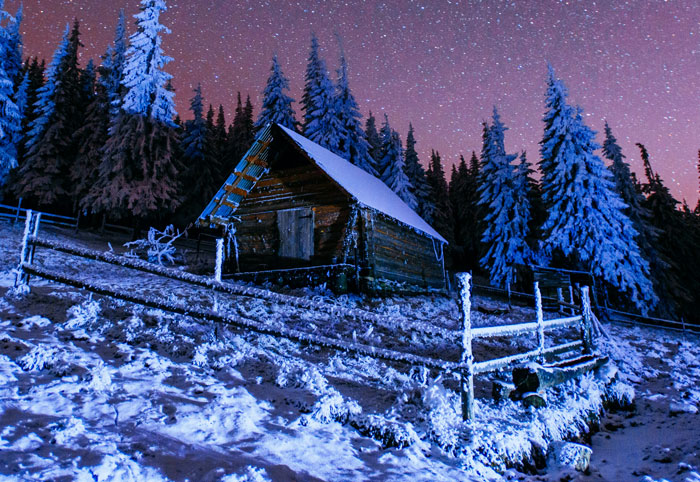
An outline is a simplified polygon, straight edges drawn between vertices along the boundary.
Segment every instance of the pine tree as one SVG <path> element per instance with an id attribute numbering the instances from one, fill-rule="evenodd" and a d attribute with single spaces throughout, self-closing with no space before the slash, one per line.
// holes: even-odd
<path id="1" fill-rule="evenodd" d="M 163 55 L 160 34 L 170 32 L 159 20 L 160 14 L 167 9 L 164 0 L 142 0 L 139 14 L 135 14 L 137 30 L 130 38 L 122 84 L 126 90 L 118 114 L 112 120 L 99 171 L 99 179 L 83 201 L 82 206 L 121 219 L 133 216 L 137 223 L 136 236 L 140 221 L 170 212 L 178 205 L 177 166 L 174 157 L 179 142 L 175 124 L 174 93 L 168 84 L 171 76 L 162 69 L 171 59 Z"/>
<path id="2" fill-rule="evenodd" d="M 341 136 L 337 154 L 376 177 L 379 173 L 374 168 L 374 163 L 369 153 L 370 148 L 361 125 L 359 108 L 349 87 L 347 62 L 341 47 L 340 67 L 338 71 L 338 79 L 335 98 L 335 111 L 341 127 Z M 408 200 L 414 196 L 406 196 Z"/>
<path id="3" fill-rule="evenodd" d="M 646 196 L 641 207 L 650 213 L 649 220 L 658 234 L 652 246 L 658 257 L 656 269 L 653 273 L 657 285 L 662 287 L 661 313 L 669 312 L 673 316 L 693 316 L 692 311 L 687 308 L 693 305 L 694 294 L 697 293 L 697 274 L 700 266 L 693 250 L 695 244 L 692 231 L 685 221 L 684 216 L 676 207 L 680 204 L 672 195 L 659 175 L 653 171 L 645 145 L 638 143 L 647 181 L 641 188 Z"/>
<path id="4" fill-rule="evenodd" d="M 10 36 L 5 28 L 0 27 L 0 153 L 0 188 L 4 185 L 9 172 L 17 166 L 17 143 L 21 134 L 21 114 L 14 98 L 13 78 L 10 77 L 12 67 L 8 60 L 9 56 L 7 50 L 11 47 Z M 4 5 L 0 2 L 0 18 L 10 17 L 3 9 Z"/>
<path id="5" fill-rule="evenodd" d="M 446 239 L 450 245 L 454 245 L 454 231 L 453 220 L 454 218 L 449 198 L 448 187 L 440 156 L 438 152 L 432 151 L 429 167 L 426 176 L 427 181 L 431 188 L 432 197 L 435 208 L 434 214 L 431 226 Z"/>
<path id="6" fill-rule="evenodd" d="M 413 126 L 409 122 L 409 128 L 406 140 L 406 148 L 404 152 L 405 163 L 404 170 L 408 179 L 411 188 L 411 192 L 415 198 L 417 203 L 416 212 L 425 220 L 430 223 L 432 219 L 434 208 L 431 198 L 430 186 L 426 179 L 425 171 L 419 161 L 418 155 L 415 147 L 416 143 Z"/>
<path id="7" fill-rule="evenodd" d="M 404 164 L 403 151 L 399 134 L 389 127 L 385 131 L 385 136 L 383 139 L 382 149 L 384 156 L 382 160 L 382 164 L 385 168 L 381 175 L 380 179 L 406 203 L 410 208 L 415 210 L 417 206 L 417 202 L 410 189 L 409 181 L 404 171 Z M 388 126 L 388 119 L 386 125 Z"/>
<path id="8" fill-rule="evenodd" d="M 14 17 L 9 16 L 6 12 L 1 19 L 8 19 L 7 25 L 4 29 L 4 40 L 5 44 L 4 51 L 2 55 L 2 63 L 4 64 L 5 74 L 15 86 L 22 81 L 22 56 L 23 44 L 21 32 L 21 25 L 23 17 L 23 7 L 21 4 Z M 0 4 L 0 10 L 3 10 L 4 0 Z"/>
<path id="9" fill-rule="evenodd" d="M 72 29 L 68 28 L 48 70 L 46 83 L 39 92 L 35 112 L 37 116 L 31 127 L 26 145 L 28 150 L 23 164 L 19 170 L 15 190 L 18 196 L 28 199 L 39 205 L 51 205 L 54 210 L 70 212 L 70 170 L 77 153 L 74 133 L 79 129 L 83 115 L 80 111 L 81 102 L 80 71 L 78 64 L 78 53 L 81 46 L 80 40 L 79 23 L 76 19 Z"/>
<path id="10" fill-rule="evenodd" d="M 181 143 L 183 170 L 181 177 L 183 209 L 189 222 L 196 217 L 213 197 L 218 186 L 214 186 L 214 180 L 218 175 L 219 168 L 212 150 L 212 138 L 214 110 L 211 106 L 206 120 L 203 115 L 203 102 L 201 84 L 194 89 L 194 96 L 191 100 L 190 108 L 193 114 L 193 119 L 185 122 L 185 132 Z"/>
<path id="11" fill-rule="evenodd" d="M 170 30 L 160 23 L 159 17 L 167 8 L 164 0 L 141 0 L 141 13 L 134 15 L 137 20 L 138 31 L 130 37 L 130 44 L 127 50 L 122 85 L 127 89 L 122 104 L 122 108 L 126 113 L 142 115 L 167 125 L 173 126 L 176 113 L 174 105 L 174 93 L 169 87 L 172 76 L 163 69 L 173 58 L 164 55 L 161 45 L 161 33 L 170 34 Z"/>
<path id="12" fill-rule="evenodd" d="M 219 171 L 215 180 L 215 185 L 220 186 L 230 174 L 235 166 L 234 163 L 239 162 L 234 159 L 230 159 L 227 155 L 227 142 L 228 136 L 226 126 L 226 122 L 225 113 L 222 105 L 219 105 L 216 121 L 213 132 L 213 151 L 216 156 L 216 163 L 219 167 Z"/>
<path id="13" fill-rule="evenodd" d="M 244 106 L 242 103 L 240 92 L 238 93 L 237 105 L 233 122 L 229 132 L 229 148 L 230 156 L 234 159 L 236 163 L 245 155 L 254 141 L 253 109 L 249 95 Z"/>
<path id="14" fill-rule="evenodd" d="M 261 111 L 255 125 L 255 130 L 259 131 L 268 124 L 272 124 L 276 123 L 295 131 L 297 130 L 298 123 L 295 118 L 295 113 L 292 104 L 295 100 L 286 94 L 289 89 L 289 80 L 284 76 L 278 61 L 277 55 L 274 55 L 272 63 L 271 72 L 264 91 Z"/>
<path id="15" fill-rule="evenodd" d="M 645 258 L 649 261 L 653 271 L 662 268 L 664 263 L 655 263 L 656 253 L 653 247 L 659 232 L 651 225 L 649 211 L 643 207 L 645 199 L 642 193 L 641 186 L 625 161 L 625 157 L 609 125 L 605 121 L 605 140 L 603 144 L 603 155 L 612 162 L 609 168 L 611 172 L 616 191 L 626 205 L 624 212 L 629 218 L 638 234 L 636 240 Z"/>
<path id="16" fill-rule="evenodd" d="M 496 108 L 494 108 L 492 124 L 488 129 L 481 169 L 482 179 L 479 192 L 480 196 L 479 203 L 485 213 L 485 228 L 482 240 L 487 249 L 481 261 L 482 265 L 489 271 L 491 285 L 503 286 L 509 289 L 516 283 L 518 266 L 530 263 L 534 259 L 526 241 L 528 237 L 529 209 L 527 179 L 527 163 L 521 163 L 515 170 L 511 164 L 517 156 L 507 154 L 505 150 L 504 134 L 507 129 L 501 121 Z"/>
<path id="17" fill-rule="evenodd" d="M 581 109 L 574 109 L 567 104 L 567 91 L 550 66 L 547 99 L 548 110 L 544 117 L 545 131 L 541 147 L 541 163 L 543 200 L 548 212 L 548 217 L 543 226 L 545 253 L 565 256 L 577 266 L 587 269 L 621 291 L 628 294 L 632 302 L 645 312 L 656 304 L 657 299 L 650 281 L 648 263 L 643 258 L 635 240 L 637 234 L 628 218 L 623 212 L 625 205 L 615 192 L 610 172 L 594 151 L 600 147 L 594 141 L 595 133 L 583 123 Z"/>
<path id="18" fill-rule="evenodd" d="M 339 153 L 341 140 L 347 136 L 335 110 L 335 88 L 328 75 L 325 63 L 319 56 L 319 49 L 317 37 L 312 34 L 311 46 L 306 73 L 304 90 L 302 98 L 302 110 L 304 114 L 303 132 L 305 137 L 335 153 Z"/>
<path id="19" fill-rule="evenodd" d="M 365 123 L 365 136 L 369 145 L 369 154 L 373 161 L 373 169 L 378 172 L 379 162 L 381 159 L 381 147 L 382 141 L 376 126 L 376 120 L 371 111 Z"/>
<path id="20" fill-rule="evenodd" d="M 121 8 L 115 32 L 114 41 L 103 58 L 103 64 L 104 76 L 103 83 L 107 96 L 109 108 L 110 118 L 116 117 L 120 110 L 122 102 L 126 89 L 122 82 L 124 77 L 124 71 L 126 60 L 127 43 L 125 15 Z"/>

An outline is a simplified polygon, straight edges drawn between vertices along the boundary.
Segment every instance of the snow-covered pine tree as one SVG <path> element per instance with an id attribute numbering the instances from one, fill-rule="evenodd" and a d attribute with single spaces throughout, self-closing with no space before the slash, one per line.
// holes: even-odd
<path id="1" fill-rule="evenodd" d="M 606 120 L 605 125 L 605 138 L 602 151 L 604 156 L 611 161 L 610 168 L 616 191 L 626 205 L 624 212 L 629 218 L 638 234 L 636 239 L 642 253 L 652 266 L 652 271 L 662 266 L 654 266 L 655 251 L 653 247 L 658 236 L 658 232 L 652 225 L 650 221 L 650 213 L 643 205 L 645 199 L 639 182 L 631 171 L 619 144 Z"/>
<path id="2" fill-rule="evenodd" d="M 543 250 L 546 255 L 562 255 L 576 266 L 588 270 L 622 292 L 626 293 L 640 310 L 647 312 L 656 305 L 657 299 L 649 278 L 649 266 L 642 256 L 635 240 L 637 234 L 628 218 L 623 212 L 625 205 L 615 191 L 610 172 L 594 151 L 600 147 L 594 141 L 595 133 L 584 124 L 580 109 L 574 109 L 567 104 L 567 93 L 562 81 L 556 78 L 550 65 L 546 104 L 548 109 L 544 117 L 545 131 L 541 146 L 541 161 L 543 201 L 549 215 L 543 226 L 544 239 Z"/>
<path id="3" fill-rule="evenodd" d="M 374 163 L 369 153 L 370 146 L 366 139 L 361 123 L 361 115 L 357 104 L 349 86 L 347 62 L 341 45 L 341 54 L 335 98 L 335 111 L 341 126 L 341 137 L 338 149 L 338 154 L 345 159 L 376 177 L 379 173 L 374 169 Z"/>
<path id="4" fill-rule="evenodd" d="M 0 149 L 0 188 L 4 185 L 9 172 L 17 166 L 17 142 L 21 133 L 21 116 L 20 111 L 15 101 L 13 80 L 8 74 L 6 68 L 9 64 L 7 51 L 10 47 L 10 38 L 6 27 L 0 27 Z M 0 17 L 10 16 L 4 10 L 4 5 L 0 2 Z"/>
<path id="5" fill-rule="evenodd" d="M 419 161 L 418 155 L 415 147 L 416 143 L 413 126 L 409 122 L 409 128 L 406 140 L 406 147 L 404 153 L 404 170 L 408 178 L 412 193 L 416 199 L 417 205 L 416 212 L 425 220 L 430 223 L 432 219 L 434 208 L 431 198 L 430 187 L 426 179 L 425 171 Z"/>
<path id="6" fill-rule="evenodd" d="M 174 91 L 168 87 L 172 76 L 162 69 L 171 59 L 163 54 L 161 34 L 171 32 L 160 21 L 160 16 L 167 8 L 164 0 L 142 0 L 139 13 L 135 15 L 137 30 L 130 38 L 130 44 L 127 50 L 123 81 L 125 92 L 118 115 L 112 120 L 99 171 L 99 178 L 82 203 L 84 208 L 102 212 L 117 219 L 132 217 L 136 219 L 137 232 L 141 221 L 171 211 L 178 205 L 177 166 L 174 157 L 178 143 L 177 127 L 173 120 L 176 114 L 174 106 Z"/>
<path id="7" fill-rule="evenodd" d="M 341 139 L 345 138 L 346 134 L 335 109 L 335 88 L 327 73 L 325 62 L 320 58 L 318 41 L 315 35 L 312 35 L 311 45 L 305 79 L 305 85 L 301 103 L 304 114 L 303 131 L 304 136 L 335 153 L 339 153 Z"/>
<path id="8" fill-rule="evenodd" d="M 4 27 L 6 44 L 2 58 L 4 65 L 6 75 L 12 81 L 14 86 L 18 85 L 22 80 L 22 64 L 23 44 L 21 30 L 21 25 L 23 17 L 23 7 L 21 3 L 13 18 L 9 16 L 3 18 L 8 18 L 8 24 Z M 4 0 L 0 4 L 0 10 L 3 10 Z"/>
<path id="9" fill-rule="evenodd" d="M 127 43 L 126 24 L 124 10 L 120 9 L 119 15 L 113 43 L 109 48 L 103 59 L 103 66 L 104 76 L 103 83 L 106 93 L 108 101 L 110 117 L 114 118 L 119 112 L 126 89 L 122 82 L 124 77 L 124 71 L 126 60 Z"/>
<path id="10" fill-rule="evenodd" d="M 93 60 L 89 59 L 88 63 L 85 68 L 80 73 L 79 79 L 80 87 L 80 107 L 83 112 L 93 100 L 95 95 L 96 79 L 96 71 Z"/>
<path id="11" fill-rule="evenodd" d="M 518 266 L 530 263 L 532 259 L 532 254 L 527 244 L 529 215 L 529 203 L 527 197 L 527 172 L 522 172 L 522 168 L 513 168 L 512 163 L 517 156 L 507 154 L 505 150 L 504 135 L 507 129 L 501 121 L 497 110 L 494 106 L 492 123 L 488 130 L 482 161 L 479 205 L 484 209 L 485 229 L 482 238 L 487 253 L 481 258 L 481 265 L 489 271 L 491 285 L 502 286 L 509 290 L 517 280 Z"/>
<path id="12" fill-rule="evenodd" d="M 389 127 L 386 131 L 386 135 L 383 139 L 382 149 L 384 156 L 382 160 L 382 164 L 385 168 L 381 175 L 380 179 L 406 203 L 411 209 L 415 210 L 417 206 L 415 197 L 411 192 L 409 181 L 404 171 L 404 164 L 403 151 L 399 134 Z M 388 119 L 386 124 L 388 127 Z"/>
<path id="13" fill-rule="evenodd" d="M 429 167 L 426 173 L 426 179 L 431 188 L 431 194 L 435 209 L 431 226 L 447 240 L 450 245 L 454 244 L 454 227 L 453 223 L 454 217 L 449 199 L 448 185 L 446 180 L 439 153 L 432 150 Z"/>
<path id="14" fill-rule="evenodd" d="M 26 143 L 27 151 L 25 160 L 20 167 L 14 189 L 18 197 L 22 197 L 31 201 L 38 205 L 51 205 L 52 209 L 67 213 L 71 212 L 70 191 L 70 170 L 77 153 L 74 133 L 80 128 L 83 117 L 79 109 L 81 97 L 80 78 L 81 71 L 78 65 L 78 52 L 81 45 L 80 40 L 79 23 L 76 19 L 72 29 L 68 27 L 48 69 L 46 83 L 39 92 L 35 110 L 37 117 L 33 123 Z"/>
<path id="15" fill-rule="evenodd" d="M 381 145 L 382 143 L 380 134 L 376 126 L 376 119 L 370 110 L 370 112 L 365 124 L 365 136 L 369 145 L 369 154 L 373 161 L 373 169 L 378 172 L 379 162 L 381 159 Z"/>
<path id="16" fill-rule="evenodd" d="M 271 72 L 264 91 L 261 111 L 255 124 L 255 131 L 258 131 L 270 123 L 277 123 L 292 130 L 296 131 L 298 124 L 292 104 L 295 100 L 285 93 L 289 90 L 289 80 L 284 76 L 276 54 L 274 55 L 272 62 Z"/>

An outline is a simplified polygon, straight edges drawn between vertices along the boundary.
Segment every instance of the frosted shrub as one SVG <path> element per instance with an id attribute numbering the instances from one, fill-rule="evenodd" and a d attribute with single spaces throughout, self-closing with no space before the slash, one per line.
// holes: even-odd
<path id="1" fill-rule="evenodd" d="M 82 303 L 73 306 L 67 310 L 68 320 L 65 325 L 65 329 L 77 329 L 92 325 L 96 322 L 101 309 L 99 303 L 91 299 L 88 299 Z"/>
<path id="2" fill-rule="evenodd" d="M 152 227 L 149 230 L 147 238 L 126 243 L 123 245 L 129 249 L 128 256 L 148 259 L 147 260 L 152 263 L 156 263 L 160 265 L 169 264 L 175 264 L 176 260 L 176 249 L 173 245 L 174 241 L 184 234 L 176 230 L 173 225 L 169 225 L 164 231 L 160 231 Z"/>
<path id="3" fill-rule="evenodd" d="M 250 466 L 248 466 L 245 473 L 241 475 L 230 475 L 224 476 L 221 480 L 221 482 L 268 482 L 270 479 L 266 477 L 266 471 L 261 468 L 257 468 Z"/>
<path id="4" fill-rule="evenodd" d="M 326 392 L 328 386 L 328 382 L 324 376 L 320 373 L 316 367 L 305 365 L 297 361 L 289 360 L 280 360 L 280 366 L 276 382 L 279 387 L 290 387 L 306 389 L 316 395 L 320 395 Z"/>
<path id="5" fill-rule="evenodd" d="M 459 442 L 460 429 L 462 424 L 462 419 L 458 411 L 459 401 L 456 394 L 446 389 L 442 383 L 441 376 L 430 383 L 423 395 L 423 403 L 428 411 L 427 418 L 430 434 L 439 445 L 447 451 L 451 451 L 458 446 Z"/>
<path id="6" fill-rule="evenodd" d="M 362 410 L 359 404 L 351 400 L 347 402 L 340 393 L 332 388 L 328 393 L 322 396 L 315 404 L 312 409 L 311 418 L 322 423 L 329 423 L 335 421 L 342 423 L 346 423 L 350 417 L 361 414 Z"/>
<path id="7" fill-rule="evenodd" d="M 55 360 L 54 360 L 57 354 L 57 350 L 53 347 L 41 344 L 36 346 L 28 353 L 19 359 L 18 364 L 26 371 L 40 371 L 46 368 L 51 368 Z"/>

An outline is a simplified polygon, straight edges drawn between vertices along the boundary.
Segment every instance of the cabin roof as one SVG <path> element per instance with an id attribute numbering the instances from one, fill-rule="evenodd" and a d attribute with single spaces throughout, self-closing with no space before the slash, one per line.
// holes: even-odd
<path id="1" fill-rule="evenodd" d="M 447 243 L 445 239 L 388 187 L 382 181 L 337 155 L 297 133 L 280 125 L 278 126 L 307 156 L 313 162 L 343 189 L 361 204 L 376 210 L 442 242 Z"/>

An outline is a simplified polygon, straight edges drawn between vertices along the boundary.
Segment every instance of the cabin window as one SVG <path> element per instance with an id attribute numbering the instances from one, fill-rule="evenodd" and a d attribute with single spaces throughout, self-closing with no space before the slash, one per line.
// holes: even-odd
<path id="1" fill-rule="evenodd" d="M 314 253 L 314 214 L 312 209 L 308 208 L 301 208 L 297 209 L 283 210 L 277 212 L 277 222 L 280 242 L 278 255 L 283 258 L 289 258 L 309 261 Z"/>

